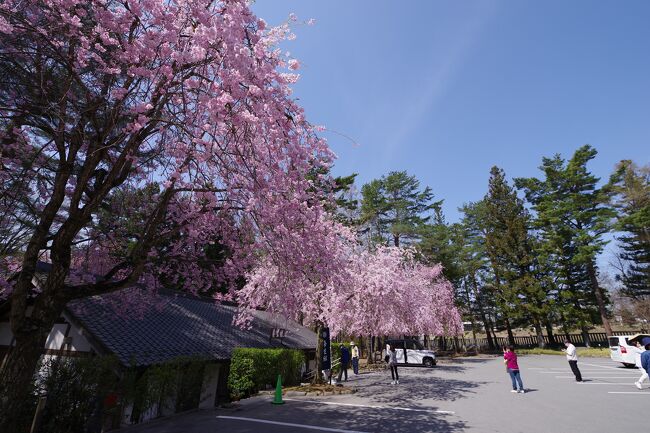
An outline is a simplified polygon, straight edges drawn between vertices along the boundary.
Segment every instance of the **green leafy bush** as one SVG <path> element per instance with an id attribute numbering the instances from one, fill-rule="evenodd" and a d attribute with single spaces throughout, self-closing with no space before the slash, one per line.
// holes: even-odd
<path id="1" fill-rule="evenodd" d="M 235 399 L 246 397 L 268 386 L 272 386 L 276 384 L 278 373 L 282 376 L 283 385 L 290 386 L 300 383 L 302 369 L 305 362 L 304 354 L 301 350 L 285 349 L 268 349 L 238 348 L 233 351 L 228 381 L 231 396 Z"/>
<path id="2" fill-rule="evenodd" d="M 228 385 L 232 398 L 236 400 L 247 397 L 254 390 L 255 386 L 253 379 L 255 375 L 254 361 L 250 358 L 238 357 L 233 357 L 230 366 L 228 381 Z"/>
<path id="3" fill-rule="evenodd" d="M 45 361 L 42 368 L 42 379 L 39 383 L 39 394 L 47 396 L 47 403 L 42 414 L 39 432 L 62 433 L 71 433 L 85 431 L 100 431 L 104 417 L 111 416 L 109 412 L 116 409 L 105 407 L 104 400 L 117 387 L 118 381 L 117 371 L 118 363 L 116 357 L 108 356 L 107 357 L 77 358 L 51 357 Z"/>
<path id="4" fill-rule="evenodd" d="M 131 417 L 132 422 L 140 422 L 143 412 L 155 406 L 160 414 L 165 408 L 178 412 L 198 407 L 204 376 L 205 366 L 208 361 L 201 357 L 178 357 L 161 364 L 151 366 L 144 370 L 132 368 L 126 374 L 122 385 L 124 401 L 133 402 L 133 411 Z"/>

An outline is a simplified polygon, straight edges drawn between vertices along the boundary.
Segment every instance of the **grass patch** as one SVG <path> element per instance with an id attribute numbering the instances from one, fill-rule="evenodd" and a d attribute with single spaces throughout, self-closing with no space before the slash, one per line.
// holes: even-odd
<path id="1" fill-rule="evenodd" d="M 577 355 L 584 357 L 595 357 L 610 358 L 610 349 L 606 348 L 577 348 Z M 554 349 L 545 349 L 536 348 L 532 349 L 520 349 L 516 351 L 517 354 L 522 355 L 565 355 L 565 353 L 560 350 Z"/>
<path id="2" fill-rule="evenodd" d="M 325 384 L 310 384 L 306 385 L 302 385 L 298 386 L 287 387 L 283 389 L 283 393 L 290 391 L 294 391 L 311 393 L 326 394 L 351 394 L 356 392 L 355 388 Z"/>

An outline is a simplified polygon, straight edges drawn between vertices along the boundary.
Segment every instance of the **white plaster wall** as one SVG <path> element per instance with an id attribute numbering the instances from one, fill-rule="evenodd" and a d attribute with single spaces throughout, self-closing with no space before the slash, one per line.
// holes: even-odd
<path id="1" fill-rule="evenodd" d="M 92 347 L 80 328 L 74 326 L 73 325 L 68 335 L 72 338 L 71 346 L 73 351 L 92 352 Z"/>
<path id="2" fill-rule="evenodd" d="M 67 328 L 67 323 L 62 324 L 55 324 L 48 336 L 44 348 L 46 349 L 57 350 L 62 349 L 62 345 L 65 337 L 65 332 Z M 75 351 L 90 352 L 92 351 L 92 347 L 80 328 L 72 326 L 69 333 L 69 337 L 71 337 L 71 350 Z M 13 336 L 8 322 L 0 322 L 0 345 L 8 346 L 11 343 Z"/>
<path id="3" fill-rule="evenodd" d="M 65 332 L 67 328 L 67 324 L 55 324 L 52 329 L 48 336 L 45 344 L 45 348 L 48 349 L 57 350 L 62 348 L 63 341 L 65 336 Z"/>

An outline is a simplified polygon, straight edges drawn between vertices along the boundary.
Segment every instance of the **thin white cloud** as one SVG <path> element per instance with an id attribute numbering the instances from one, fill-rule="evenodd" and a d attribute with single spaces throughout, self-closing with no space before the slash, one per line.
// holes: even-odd
<path id="1" fill-rule="evenodd" d="M 495 14 L 497 7 L 494 1 L 479 2 L 477 7 L 463 24 L 453 34 L 449 35 L 449 42 L 446 52 L 440 52 L 428 53 L 436 56 L 429 69 L 422 72 L 422 76 L 427 76 L 424 86 L 402 99 L 407 101 L 396 120 L 392 133 L 386 137 L 383 147 L 383 155 L 384 163 L 388 163 L 393 157 L 398 148 L 407 142 L 408 138 L 424 119 L 426 113 L 441 100 L 446 90 L 454 79 L 454 74 L 462 65 L 471 52 L 486 25 Z"/>

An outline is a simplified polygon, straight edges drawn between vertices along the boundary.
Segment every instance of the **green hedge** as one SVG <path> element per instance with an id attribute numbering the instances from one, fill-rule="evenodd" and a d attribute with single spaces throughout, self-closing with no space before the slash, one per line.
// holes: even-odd
<path id="1" fill-rule="evenodd" d="M 251 395 L 269 385 L 275 386 L 278 374 L 282 375 L 283 386 L 290 386 L 299 384 L 301 377 L 301 371 L 305 361 L 304 353 L 300 350 L 286 349 L 266 349 L 238 348 L 233 351 L 231 361 L 228 382 L 230 392 L 232 399 L 240 399 Z"/>

